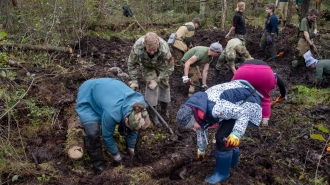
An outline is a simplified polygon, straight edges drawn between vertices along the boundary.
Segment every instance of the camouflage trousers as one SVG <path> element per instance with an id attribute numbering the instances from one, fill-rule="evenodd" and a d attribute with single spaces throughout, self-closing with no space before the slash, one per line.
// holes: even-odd
<path id="1" fill-rule="evenodd" d="M 266 31 L 264 31 L 264 32 L 261 39 L 260 43 L 259 47 L 260 45 L 260 50 L 266 50 L 266 46 L 267 47 L 271 55 L 271 57 L 275 57 L 277 55 L 276 44 L 276 40 L 277 38 L 276 33 L 273 37 L 273 40 L 271 44 L 268 44 L 268 39 L 271 34 L 272 33 L 270 33 Z"/>
<path id="2" fill-rule="evenodd" d="M 151 107 L 152 106 L 157 106 L 158 102 L 159 101 L 167 103 L 169 103 L 171 99 L 170 95 L 169 78 L 167 78 L 158 83 L 158 86 L 153 90 L 152 91 L 149 87 L 148 89 L 148 82 L 152 81 L 150 80 L 156 80 L 157 82 L 157 78 L 159 74 L 155 69 L 151 68 L 143 68 L 142 73 L 142 74 L 145 79 L 147 83 L 146 84 L 145 99 Z"/>
<path id="3" fill-rule="evenodd" d="M 183 58 L 184 54 L 184 52 L 179 49 L 176 48 L 172 46 L 172 55 L 174 58 L 175 64 L 174 62 L 175 70 L 177 71 L 182 74 L 183 74 L 183 69 L 181 59 Z"/>
<path id="4" fill-rule="evenodd" d="M 192 95 L 196 92 L 200 91 L 201 81 L 202 78 L 201 73 L 198 66 L 190 66 L 189 71 L 188 77 L 192 80 L 191 81 L 192 85 L 190 85 L 189 90 L 188 96 L 190 97 Z"/>

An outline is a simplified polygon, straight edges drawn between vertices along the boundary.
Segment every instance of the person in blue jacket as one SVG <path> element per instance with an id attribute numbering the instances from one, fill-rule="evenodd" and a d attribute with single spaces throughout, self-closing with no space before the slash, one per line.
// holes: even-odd
<path id="1" fill-rule="evenodd" d="M 148 113 L 146 110 L 146 103 L 143 96 L 139 93 L 134 91 L 120 80 L 113 78 L 100 78 L 85 81 L 79 88 L 76 106 L 76 111 L 78 115 L 86 133 L 85 142 L 85 146 L 91 162 L 96 173 L 100 174 L 106 167 L 106 163 L 103 154 L 102 148 L 101 135 L 105 143 L 106 147 L 113 157 L 115 162 L 119 163 L 122 161 L 122 157 L 117 148 L 113 135 L 117 124 L 119 124 L 118 130 L 120 134 L 126 136 L 127 152 L 133 157 L 139 128 L 140 129 L 145 129 L 150 125 L 150 121 Z"/>
<path id="2" fill-rule="evenodd" d="M 265 27 L 261 38 L 260 45 L 260 50 L 261 54 L 266 54 L 266 46 L 268 47 L 271 57 L 276 57 L 277 54 L 276 45 L 275 41 L 279 31 L 278 26 L 278 19 L 275 13 L 275 5 L 273 4 L 270 4 L 266 5 L 266 11 L 267 15 L 265 23 Z"/>
<path id="3" fill-rule="evenodd" d="M 262 119 L 262 112 L 261 99 L 263 96 L 248 82 L 244 80 L 235 80 L 230 82 L 217 85 L 211 87 L 204 92 L 198 92 L 192 95 L 180 108 L 176 117 L 179 127 L 194 130 L 197 135 L 197 143 L 198 147 L 197 152 L 197 160 L 202 160 L 205 156 L 205 152 L 208 142 L 208 135 L 207 128 L 219 122 L 218 129 L 216 135 L 216 169 L 212 176 L 209 177 L 204 181 L 213 184 L 226 180 L 229 176 L 230 168 L 238 167 L 239 150 L 238 146 L 241 138 L 244 134 L 248 124 L 257 127 L 259 126 Z"/>

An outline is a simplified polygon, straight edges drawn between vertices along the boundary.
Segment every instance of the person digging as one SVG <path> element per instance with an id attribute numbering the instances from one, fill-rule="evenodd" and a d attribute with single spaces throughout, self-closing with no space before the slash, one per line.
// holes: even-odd
<path id="1" fill-rule="evenodd" d="M 139 129 L 145 130 L 150 125 L 150 121 L 148 113 L 146 109 L 146 103 L 143 96 L 139 93 L 132 90 L 125 84 L 119 80 L 114 78 L 98 78 L 100 79 L 87 80 L 79 87 L 76 107 L 76 111 L 87 135 L 84 139 L 87 152 L 94 169 L 95 173 L 100 174 L 107 168 L 106 161 L 103 154 L 101 136 L 108 150 L 114 158 L 115 163 L 120 164 L 123 158 L 118 149 L 113 136 L 117 125 L 119 125 L 118 130 L 121 135 L 126 136 L 127 153 L 133 157 Z"/>
<path id="2" fill-rule="evenodd" d="M 312 55 L 311 51 L 310 50 L 304 54 L 305 64 L 306 62 L 306 67 L 312 68 L 314 69 L 315 67 L 316 71 L 316 78 L 313 82 L 313 85 L 317 86 L 315 87 L 320 87 L 323 79 L 323 77 L 324 75 L 329 83 L 330 81 L 330 59 L 320 60 L 315 59 Z"/>
<path id="3" fill-rule="evenodd" d="M 258 127 L 262 118 L 261 98 L 263 97 L 250 83 L 244 80 L 235 80 L 230 82 L 217 85 L 211 87 L 204 92 L 198 92 L 192 95 L 180 108 L 177 114 L 176 119 L 179 127 L 195 131 L 197 136 L 197 160 L 203 160 L 205 156 L 205 152 L 208 144 L 208 127 L 212 126 L 218 122 L 219 124 L 216 135 L 216 167 L 213 174 L 204 181 L 215 185 L 218 182 L 222 182 L 228 178 L 230 174 L 230 169 L 238 166 L 240 139 L 244 134 L 248 124 Z"/>
<path id="4" fill-rule="evenodd" d="M 128 70 L 131 80 L 129 83 L 131 89 L 136 90 L 139 88 L 138 81 L 139 74 L 138 71 L 138 66 L 140 66 L 142 76 L 147 83 L 146 84 L 145 98 L 149 105 L 154 107 L 156 111 L 157 109 L 158 100 L 160 102 L 161 110 L 161 114 L 162 114 L 169 118 L 168 105 L 171 99 L 170 94 L 169 77 L 174 70 L 174 60 L 170 52 L 169 46 L 166 41 L 159 37 L 156 33 L 149 32 L 144 36 L 140 37 L 135 43 L 132 48 L 128 60 Z M 150 110 L 150 115 L 154 124 L 158 127 L 162 126 L 157 115 L 154 111 Z"/>
<path id="5" fill-rule="evenodd" d="M 220 55 L 222 51 L 222 46 L 219 42 L 215 42 L 210 45 L 210 47 L 198 46 L 191 49 L 187 52 L 185 54 L 181 60 L 182 65 L 184 73 L 183 74 L 182 79 L 183 83 L 189 83 L 190 85 L 189 92 L 188 96 L 190 96 L 196 92 L 198 91 L 196 87 L 200 87 L 204 90 L 208 89 L 206 82 L 207 77 L 210 63 L 213 61 L 213 57 L 216 57 Z M 199 66 L 204 64 L 203 71 L 202 69 L 202 74 L 200 73 Z M 200 81 L 202 81 L 202 85 L 201 86 Z M 189 73 L 189 78 L 188 76 Z"/>

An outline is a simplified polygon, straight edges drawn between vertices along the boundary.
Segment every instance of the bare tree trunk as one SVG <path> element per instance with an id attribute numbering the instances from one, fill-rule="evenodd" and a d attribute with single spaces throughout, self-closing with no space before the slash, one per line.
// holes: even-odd
<path id="1" fill-rule="evenodd" d="M 322 0 L 316 0 L 316 8 L 318 11 L 319 13 L 321 6 Z"/>
<path id="2" fill-rule="evenodd" d="M 288 6 L 288 10 L 286 19 L 286 23 L 287 25 L 290 24 L 292 17 L 292 11 L 291 11 L 293 7 L 294 2 L 292 2 L 296 0 L 289 0 Z"/>
<path id="3" fill-rule="evenodd" d="M 226 18 L 227 10 L 227 0 L 222 0 L 222 18 L 221 27 L 222 31 L 224 31 L 224 27 Z"/>
<path id="4" fill-rule="evenodd" d="M 189 0 L 183 0 L 184 8 L 184 12 L 185 14 L 189 14 L 188 10 Z"/>
<path id="5" fill-rule="evenodd" d="M 71 159 L 80 159 L 83 157 L 84 149 L 84 137 L 85 133 L 83 128 L 77 115 L 75 113 L 68 121 L 67 137 L 66 144 L 66 151 L 68 155 Z"/>
<path id="6" fill-rule="evenodd" d="M 302 20 L 302 18 L 306 17 L 309 11 L 309 8 L 310 0 L 303 0 L 301 8 L 301 11 L 300 20 Z"/>
<path id="7" fill-rule="evenodd" d="M 21 8 L 21 5 L 20 0 L 12 0 L 12 2 L 13 6 L 17 8 Z"/>

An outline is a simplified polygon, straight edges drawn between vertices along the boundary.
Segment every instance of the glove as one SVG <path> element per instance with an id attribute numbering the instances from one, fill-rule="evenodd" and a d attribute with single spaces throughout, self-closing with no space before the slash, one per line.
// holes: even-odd
<path id="1" fill-rule="evenodd" d="M 269 45 L 272 44 L 273 40 L 273 34 L 271 34 L 268 38 L 267 42 Z"/>
<path id="2" fill-rule="evenodd" d="M 286 101 L 286 97 L 278 96 L 275 101 L 277 102 L 275 103 L 282 103 L 285 99 Z"/>
<path id="3" fill-rule="evenodd" d="M 219 74 L 220 72 L 221 71 L 216 69 L 213 74 L 213 77 L 217 77 Z"/>
<path id="4" fill-rule="evenodd" d="M 208 89 L 208 86 L 205 84 L 203 84 L 202 87 L 204 91 Z"/>
<path id="5" fill-rule="evenodd" d="M 190 82 L 190 78 L 187 77 L 189 76 L 184 76 L 182 77 L 183 83 L 187 83 Z"/>
<path id="6" fill-rule="evenodd" d="M 227 40 L 229 38 L 230 34 L 228 33 L 225 37 Z"/>
<path id="7" fill-rule="evenodd" d="M 120 154 L 121 153 L 119 153 L 115 155 L 114 158 L 115 162 L 119 162 L 118 163 L 122 162 L 122 158 Z"/>
<path id="8" fill-rule="evenodd" d="M 135 152 L 135 149 L 133 148 L 128 147 L 127 152 L 130 156 L 134 156 Z"/>
<path id="9" fill-rule="evenodd" d="M 299 8 L 298 5 L 295 5 L 295 7 L 298 11 Z"/>
<path id="10" fill-rule="evenodd" d="M 310 36 L 311 39 L 314 39 L 316 36 L 317 35 L 313 32 Z"/>
<path id="11" fill-rule="evenodd" d="M 310 46 L 310 50 L 313 51 L 314 49 L 314 45 L 312 43 Z"/>
<path id="12" fill-rule="evenodd" d="M 261 125 L 267 127 L 265 126 L 269 126 L 268 125 L 269 118 L 262 118 Z"/>
<path id="13" fill-rule="evenodd" d="M 130 84 L 130 88 L 135 91 L 136 90 L 137 90 L 139 86 L 137 82 L 138 81 L 133 80 L 135 81 L 130 81 L 129 84 Z"/>
<path id="14" fill-rule="evenodd" d="M 238 134 L 234 132 L 233 132 L 226 138 L 225 145 L 228 149 L 228 147 L 236 148 L 240 143 L 240 138 L 239 134 Z"/>
<path id="15" fill-rule="evenodd" d="M 152 90 L 154 90 L 158 85 L 156 81 L 154 80 L 152 80 L 148 82 L 148 88 Z"/>
<path id="16" fill-rule="evenodd" d="M 197 159 L 198 161 L 202 161 L 205 157 L 205 149 L 198 148 L 197 153 Z"/>

